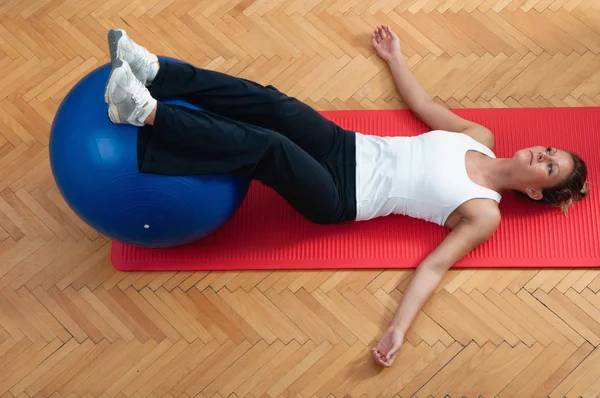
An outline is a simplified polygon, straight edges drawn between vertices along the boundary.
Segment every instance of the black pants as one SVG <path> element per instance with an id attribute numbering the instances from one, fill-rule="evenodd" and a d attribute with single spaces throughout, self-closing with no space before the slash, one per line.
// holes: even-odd
<path id="1" fill-rule="evenodd" d="M 178 97 L 207 111 L 199 111 L 159 102 L 154 125 L 140 128 L 138 136 L 138 161 L 140 172 L 167 175 L 233 174 L 258 180 L 272 188 L 302 215 L 311 221 L 322 224 L 336 223 L 356 219 L 355 182 L 355 134 L 330 121 L 305 104 L 280 92 L 270 85 L 266 87 L 247 80 L 177 62 L 161 62 L 159 72 L 150 88 L 151 95 L 159 101 Z"/>

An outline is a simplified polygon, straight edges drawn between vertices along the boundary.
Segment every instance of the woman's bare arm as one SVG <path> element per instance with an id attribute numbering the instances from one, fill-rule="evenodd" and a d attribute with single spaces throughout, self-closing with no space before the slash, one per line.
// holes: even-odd
<path id="1" fill-rule="evenodd" d="M 372 38 L 372 45 L 382 58 L 387 62 L 400 95 L 417 117 L 434 130 L 443 130 L 467 134 L 476 140 L 493 149 L 493 135 L 486 127 L 462 118 L 445 107 L 435 102 L 416 78 L 408 66 L 401 53 L 399 39 L 389 26 L 380 26 L 375 31 Z"/>
<path id="2" fill-rule="evenodd" d="M 373 355 L 375 360 L 382 365 L 391 366 L 401 346 L 405 335 L 417 314 L 439 284 L 444 274 L 449 268 L 475 248 L 487 240 L 495 231 L 500 221 L 500 212 L 493 209 L 484 216 L 470 219 L 464 218 L 458 224 L 436 249 L 427 256 L 418 267 L 406 289 L 390 326 L 381 339 L 377 347 L 373 349 Z"/>

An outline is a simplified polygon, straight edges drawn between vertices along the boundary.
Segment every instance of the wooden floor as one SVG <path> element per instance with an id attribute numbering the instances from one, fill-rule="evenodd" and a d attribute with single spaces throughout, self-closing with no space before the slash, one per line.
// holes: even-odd
<path id="1" fill-rule="evenodd" d="M 600 391 L 600 270 L 478 270 L 452 271 L 418 317 L 395 366 L 382 371 L 371 362 L 369 349 L 385 329 L 412 272 L 402 271 L 151 273 L 119 273 L 109 264 L 109 241 L 78 220 L 62 200 L 51 177 L 47 149 L 50 125 L 63 95 L 85 74 L 108 60 L 105 35 L 110 27 L 125 27 L 133 38 L 157 53 L 182 58 L 202 66 L 274 85 L 319 109 L 378 109 L 403 107 L 386 68 L 370 47 L 370 33 L 377 23 L 391 24 L 401 37 L 405 56 L 431 95 L 451 107 L 531 107 L 600 105 L 600 0 L 0 0 L 0 397 L 364 397 L 598 397 Z"/>

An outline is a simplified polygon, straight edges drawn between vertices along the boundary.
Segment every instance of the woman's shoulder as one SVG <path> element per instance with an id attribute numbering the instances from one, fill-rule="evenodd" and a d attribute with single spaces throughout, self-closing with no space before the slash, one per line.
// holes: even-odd
<path id="1" fill-rule="evenodd" d="M 469 128 L 462 132 L 464 134 L 470 137 L 488 148 L 493 152 L 495 149 L 495 141 L 494 134 L 487 128 L 483 126 L 478 124 L 474 124 L 473 126 Z"/>

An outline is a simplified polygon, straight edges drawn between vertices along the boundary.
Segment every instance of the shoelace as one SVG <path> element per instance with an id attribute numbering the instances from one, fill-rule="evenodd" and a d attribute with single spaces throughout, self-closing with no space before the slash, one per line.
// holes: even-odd
<path id="1" fill-rule="evenodd" d="M 150 63 L 150 52 L 146 49 L 141 46 L 135 44 L 131 47 L 133 47 L 133 51 L 135 58 L 138 62 L 135 63 L 137 68 L 151 64 Z"/>
<path id="2" fill-rule="evenodd" d="M 146 101 L 145 96 L 146 98 L 147 88 L 138 80 L 134 78 L 130 88 L 132 99 L 137 106 L 144 107 Z"/>

